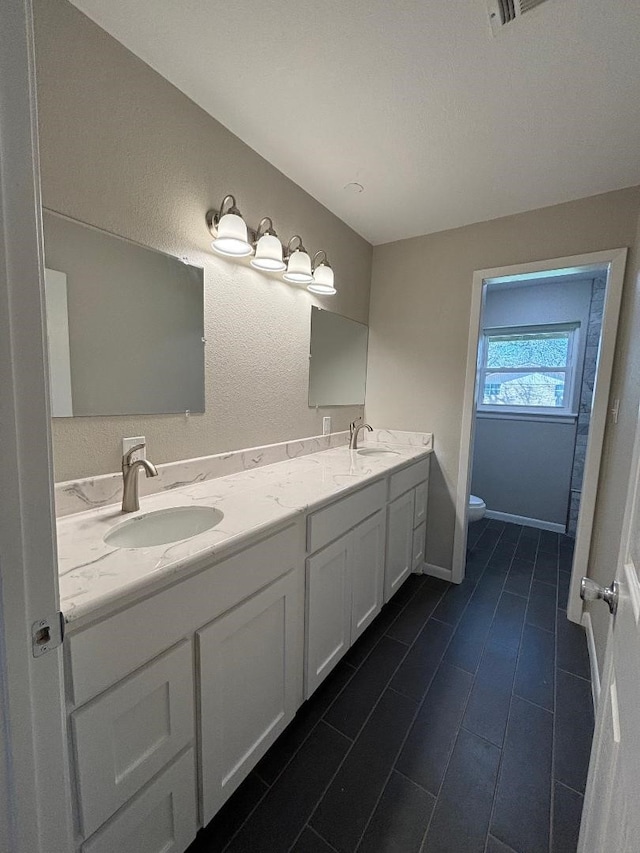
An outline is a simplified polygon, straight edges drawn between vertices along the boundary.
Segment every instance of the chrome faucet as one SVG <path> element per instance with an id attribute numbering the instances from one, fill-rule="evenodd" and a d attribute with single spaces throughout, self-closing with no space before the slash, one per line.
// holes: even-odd
<path id="1" fill-rule="evenodd" d="M 122 457 L 123 488 L 122 509 L 123 512 L 134 512 L 139 510 L 138 475 L 139 468 L 143 468 L 147 477 L 154 477 L 159 474 L 155 465 L 146 459 L 140 459 L 132 461 L 132 457 L 135 452 L 144 448 L 146 444 L 142 443 L 134 446 Z"/>
<path id="2" fill-rule="evenodd" d="M 369 424 L 365 423 L 359 424 L 361 425 L 356 425 L 356 420 L 350 424 L 350 439 L 349 448 L 352 450 L 357 450 L 357 445 L 358 437 L 361 430 L 365 428 L 372 433 L 373 429 Z"/>

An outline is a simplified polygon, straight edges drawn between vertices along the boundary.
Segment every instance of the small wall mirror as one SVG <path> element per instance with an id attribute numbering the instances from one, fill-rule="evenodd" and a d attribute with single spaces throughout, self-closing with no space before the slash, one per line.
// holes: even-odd
<path id="1" fill-rule="evenodd" d="M 311 307 L 311 332 L 309 386 L 309 406 L 332 406 L 363 405 L 365 400 L 368 336 L 368 326 L 319 308 Z"/>
<path id="2" fill-rule="evenodd" d="M 52 413 L 54 417 L 204 412 L 204 271 L 177 259 L 49 211 L 44 211 L 45 288 Z"/>

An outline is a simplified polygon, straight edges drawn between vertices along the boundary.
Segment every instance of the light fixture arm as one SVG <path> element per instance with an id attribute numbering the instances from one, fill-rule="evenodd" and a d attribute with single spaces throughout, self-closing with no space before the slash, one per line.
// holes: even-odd
<path id="1" fill-rule="evenodd" d="M 207 226 L 209 231 L 213 237 L 217 237 L 217 231 L 219 222 L 222 216 L 227 213 L 231 213 L 240 216 L 242 215 L 237 207 L 235 198 L 232 194 L 228 194 L 224 197 L 219 210 L 211 209 L 207 212 L 206 217 Z"/>
<path id="2" fill-rule="evenodd" d="M 299 235 L 295 235 L 291 237 L 286 246 L 284 255 L 285 259 L 289 258 L 293 252 L 298 251 L 304 252 L 308 254 L 306 249 L 303 244 L 302 239 Z M 297 241 L 297 245 L 293 245 L 294 241 Z"/>
<path id="3" fill-rule="evenodd" d="M 255 233 L 255 238 L 254 242 L 257 242 L 262 236 L 267 235 L 278 237 L 274 229 L 272 221 L 270 217 L 266 216 L 261 219 L 258 226 L 257 230 Z"/>
<path id="4" fill-rule="evenodd" d="M 331 266 L 328 260 L 327 254 L 325 250 L 318 250 L 314 255 L 312 259 L 312 269 L 315 270 L 319 266 L 325 266 L 331 269 Z M 319 260 L 319 256 L 323 256 L 321 260 Z"/>

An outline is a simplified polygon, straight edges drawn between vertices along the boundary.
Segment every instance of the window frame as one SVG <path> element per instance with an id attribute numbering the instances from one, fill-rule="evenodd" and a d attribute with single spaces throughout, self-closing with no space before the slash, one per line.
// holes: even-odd
<path id="1" fill-rule="evenodd" d="M 557 323 L 524 325 L 486 328 L 481 331 L 478 349 L 478 357 L 476 407 L 477 412 L 495 415 L 504 414 L 509 416 L 520 415 L 528 417 L 535 416 L 566 418 L 576 416 L 573 407 L 577 377 L 580 321 L 570 323 Z M 493 369 L 487 368 L 488 338 L 498 336 L 542 334 L 551 332 L 568 332 L 567 365 L 563 368 L 540 368 L 539 372 L 548 373 L 564 372 L 566 376 L 564 404 L 562 407 L 539 406 L 513 406 L 489 404 L 482 403 L 487 373 L 491 374 Z M 531 373 L 531 368 L 504 368 L 501 372 L 520 373 Z"/>

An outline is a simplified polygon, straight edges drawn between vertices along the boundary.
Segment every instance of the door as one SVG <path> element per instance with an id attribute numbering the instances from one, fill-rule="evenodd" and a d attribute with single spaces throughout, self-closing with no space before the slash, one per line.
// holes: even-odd
<path id="1" fill-rule="evenodd" d="M 611 621 L 584 807 L 578 853 L 636 853 L 640 846 L 640 686 L 640 579 L 640 418 L 637 429 L 621 546 L 615 575 L 619 585 L 618 609 Z M 607 606 L 599 602 L 593 606 Z"/>
<path id="2" fill-rule="evenodd" d="M 385 603 L 389 601 L 402 584 L 408 577 L 412 569 L 413 544 L 414 498 L 414 489 L 393 501 L 388 508 L 387 544 L 385 572 Z"/>
<path id="3" fill-rule="evenodd" d="M 383 598 L 385 538 L 386 529 L 385 520 L 385 511 L 381 510 L 355 528 L 352 535 L 353 541 L 351 573 L 352 583 L 351 620 L 351 644 L 359 637 L 381 610 Z"/>
<path id="4" fill-rule="evenodd" d="M 296 572 L 291 572 L 197 633 L 200 671 L 200 719 L 203 809 L 204 824 L 208 823 L 293 718 L 297 705 L 301 635 L 300 630 L 302 616 L 298 606 L 299 579 Z"/>
<path id="5" fill-rule="evenodd" d="M 321 551 L 307 559 L 307 569 L 306 674 L 305 697 L 309 697 L 350 647 L 351 600 L 350 559 L 351 534 L 347 534 Z"/>
<path id="6" fill-rule="evenodd" d="M 43 277 L 32 16 L 30 0 L 3 0 L 0 33 L 0 285 L 0 465 L 2 472 L 2 512 L 0 516 L 0 574 L 3 580 L 0 601 L 0 747 L 0 849 L 20 853 L 39 853 L 74 850 L 74 839 L 64 705 L 62 648 L 58 647 L 37 658 L 32 655 L 31 626 L 36 621 L 54 617 L 59 608 L 53 503 L 50 423 L 43 325 L 42 290 Z"/>

